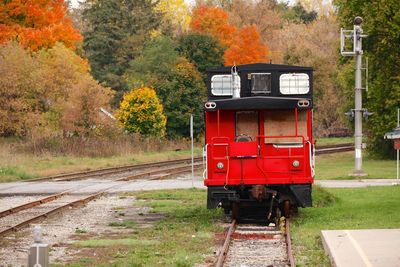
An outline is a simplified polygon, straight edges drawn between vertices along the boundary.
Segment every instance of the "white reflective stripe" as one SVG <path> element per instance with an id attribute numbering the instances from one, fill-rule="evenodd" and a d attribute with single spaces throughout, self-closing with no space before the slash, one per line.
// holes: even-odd
<path id="1" fill-rule="evenodd" d="M 348 230 L 346 230 L 344 231 L 355 248 L 356 250 L 359 254 L 362 260 L 367 267 L 373 267 L 372 263 L 369 260 L 365 253 L 359 245 L 358 243 L 352 236 Z"/>
<path id="2" fill-rule="evenodd" d="M 204 181 L 207 177 L 206 178 L 208 167 L 207 157 L 208 149 L 208 145 L 207 143 L 204 147 L 203 152 L 203 167 L 205 164 L 205 168 L 203 172 L 203 179 Z"/>
<path id="3" fill-rule="evenodd" d="M 314 166 L 315 166 L 314 161 L 314 149 L 312 149 L 312 146 L 310 141 L 306 141 L 307 144 L 308 142 L 309 147 L 310 161 L 309 159 L 310 163 L 311 172 L 313 179 L 315 175 L 315 171 Z"/>

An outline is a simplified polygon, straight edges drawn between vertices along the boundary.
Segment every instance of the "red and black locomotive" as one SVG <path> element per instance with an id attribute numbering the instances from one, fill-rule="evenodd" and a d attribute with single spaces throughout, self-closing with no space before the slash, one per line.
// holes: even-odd
<path id="1" fill-rule="evenodd" d="M 206 165 L 204 176 L 204 183 L 208 188 L 207 208 L 222 207 L 227 214 L 232 212 L 233 216 L 257 214 L 270 218 L 280 217 L 281 212 L 287 217 L 291 208 L 312 206 L 311 190 L 314 174 L 314 146 L 312 132 L 312 93 L 313 75 L 312 68 L 295 66 L 268 64 L 250 64 L 230 67 L 224 67 L 208 70 L 208 100 L 205 104 L 205 141 L 204 154 Z"/>

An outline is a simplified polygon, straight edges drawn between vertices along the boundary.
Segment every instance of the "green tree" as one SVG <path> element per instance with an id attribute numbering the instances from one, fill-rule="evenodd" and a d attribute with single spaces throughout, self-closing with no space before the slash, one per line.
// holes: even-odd
<path id="1" fill-rule="evenodd" d="M 178 56 L 177 45 L 171 38 L 164 36 L 160 36 L 146 43 L 142 52 L 142 55 L 131 62 L 129 70 L 126 72 L 125 77 L 128 83 L 133 87 L 148 85 L 152 86 L 156 91 L 164 107 L 165 113 L 167 117 L 167 135 L 171 137 L 189 135 L 189 119 L 190 113 L 194 113 L 195 123 L 195 133 L 198 134 L 203 130 L 203 123 L 202 106 L 205 99 L 206 92 L 205 85 L 200 74 L 197 70 L 195 66 L 186 59 Z"/>
<path id="2" fill-rule="evenodd" d="M 206 99 L 206 88 L 201 76 L 194 65 L 184 58 L 179 58 L 177 63 L 168 75 L 166 80 L 159 80 L 154 85 L 164 105 L 167 118 L 167 132 L 170 137 L 183 136 L 188 137 L 190 133 L 189 128 L 189 122 L 190 114 L 193 114 L 194 118 L 194 132 L 195 136 L 199 135 L 204 129 L 203 114 L 203 104 Z"/>
<path id="3" fill-rule="evenodd" d="M 282 3 L 278 5 L 283 15 L 283 18 L 290 22 L 301 23 L 307 24 L 312 22 L 318 17 L 318 13 L 316 11 L 312 10 L 313 11 L 308 11 L 303 7 L 301 3 L 296 3 L 296 5 L 292 6 L 293 7 L 287 5 L 289 4 L 285 3 Z"/>
<path id="4" fill-rule="evenodd" d="M 369 35 L 363 41 L 364 56 L 369 58 L 370 68 L 369 92 L 364 94 L 364 105 L 369 111 L 375 113 L 368 120 L 364 128 L 367 132 L 369 142 L 368 149 L 374 155 L 382 157 L 387 157 L 394 154 L 391 142 L 383 140 L 383 134 L 396 126 L 396 112 L 400 104 L 400 36 L 400 2 L 396 0 L 380 0 L 371 2 L 359 0 L 353 1 L 337 0 L 333 2 L 338 8 L 339 12 L 338 16 L 342 27 L 347 28 L 352 28 L 353 22 L 355 16 L 362 16 L 364 20 L 362 25 L 364 32 Z M 347 75 L 347 79 L 352 79 L 351 75 Z M 348 88 L 343 90 L 352 90 Z M 346 60 L 343 61 L 347 64 Z"/>
<path id="5" fill-rule="evenodd" d="M 144 43 L 150 35 L 151 31 L 156 29 L 160 22 L 160 14 L 154 11 L 155 4 L 152 0 L 88 0 L 82 17 L 87 25 L 87 30 L 83 33 L 84 37 L 84 49 L 89 60 L 91 68 L 92 75 L 98 80 L 117 91 L 117 98 L 122 96 L 123 92 L 129 88 L 122 76 L 129 66 L 129 62 L 137 57 L 140 53 Z"/>
<path id="6" fill-rule="evenodd" d="M 205 83 L 207 77 L 207 69 L 215 67 L 223 66 L 223 58 L 224 52 L 223 48 L 219 44 L 219 42 L 210 35 L 206 35 L 191 33 L 192 34 L 182 35 L 179 40 L 179 45 L 178 49 L 182 55 L 188 59 L 195 65 L 197 69 L 201 74 Z"/>
<path id="7" fill-rule="evenodd" d="M 117 113 L 118 119 L 123 126 L 125 130 L 131 133 L 139 133 L 143 135 L 164 136 L 165 132 L 166 118 L 163 112 L 163 107 L 158 98 L 154 89 L 147 87 L 142 87 L 140 88 L 134 89 L 130 92 L 124 95 Z"/>
<path id="8" fill-rule="evenodd" d="M 146 42 L 140 55 L 129 63 L 129 68 L 124 75 L 125 79 L 131 88 L 141 87 L 144 84 L 151 84 L 156 81 L 165 79 L 172 70 L 178 59 L 179 55 L 176 42 L 169 37 L 161 35 Z"/>

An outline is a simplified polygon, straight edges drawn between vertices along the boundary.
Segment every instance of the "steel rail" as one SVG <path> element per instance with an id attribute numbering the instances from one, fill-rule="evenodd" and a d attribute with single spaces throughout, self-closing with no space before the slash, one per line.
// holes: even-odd
<path id="1" fill-rule="evenodd" d="M 166 168 L 152 171 L 144 172 L 126 177 L 124 177 L 116 179 L 116 181 L 128 181 L 136 179 L 138 179 L 150 176 L 152 175 L 161 174 L 168 172 L 170 176 L 171 175 L 172 175 L 180 173 L 184 173 L 190 171 L 191 171 L 191 166 L 178 166 L 180 167 Z M 201 164 L 194 164 L 195 168 L 197 168 L 197 169 L 203 165 Z"/>
<path id="2" fill-rule="evenodd" d="M 14 214 L 20 211 L 28 209 L 33 207 L 38 206 L 42 204 L 50 202 L 63 196 L 69 193 L 72 190 L 68 190 L 66 191 L 48 196 L 34 201 L 17 206 L 11 208 L 0 212 L 0 218 L 2 218 L 12 214 Z"/>
<path id="3" fill-rule="evenodd" d="M 184 159 L 172 160 L 156 162 L 139 164 L 122 166 L 106 168 L 99 169 L 86 171 L 69 173 L 56 175 L 27 180 L 24 182 L 31 182 L 53 180 L 64 181 L 69 179 L 71 180 L 80 179 L 84 179 L 88 177 L 97 176 L 101 176 L 120 173 L 145 168 L 159 167 L 166 166 L 173 164 L 183 164 L 187 162 L 189 163 L 192 159 L 186 158 Z M 202 157 L 196 157 L 194 162 L 198 162 L 202 160 Z"/>
<path id="4" fill-rule="evenodd" d="M 315 150 L 315 154 L 317 155 L 328 154 L 332 154 L 342 152 L 352 151 L 354 148 L 354 146 L 341 146 L 339 147 L 321 148 Z"/>
<path id="5" fill-rule="evenodd" d="M 285 238 L 287 250 L 287 255 L 290 266 L 291 267 L 296 267 L 294 257 L 292 252 L 292 248 L 290 232 L 290 225 L 289 220 L 287 217 L 285 220 Z"/>
<path id="6" fill-rule="evenodd" d="M 86 204 L 86 203 L 97 198 L 105 193 L 105 190 L 93 194 L 79 199 L 57 207 L 46 212 L 40 214 L 22 222 L 15 225 L 7 228 L 4 230 L 0 232 L 0 236 L 4 236 L 8 234 L 8 233 L 15 232 L 24 227 L 27 226 L 32 223 L 48 217 L 51 215 L 61 212 L 61 211 L 70 207 L 75 207 Z"/>
<path id="7" fill-rule="evenodd" d="M 223 246 L 220 252 L 215 266 L 218 267 L 222 267 L 226 258 L 227 253 L 228 251 L 231 238 L 231 237 L 235 230 L 236 226 L 236 221 L 234 218 L 231 223 L 227 233 L 225 239 Z"/>
<path id="8" fill-rule="evenodd" d="M 125 181 L 126 183 L 114 185 L 79 199 L 57 207 L 49 211 L 40 214 L 13 226 L 9 227 L 4 230 L 0 232 L 0 236 L 3 236 L 9 233 L 17 231 L 25 226 L 27 226 L 32 223 L 46 218 L 63 210 L 70 207 L 75 207 L 83 205 L 105 194 L 110 190 L 116 187 L 120 187 L 124 185 L 132 179 L 130 176 L 131 179 L 125 180 L 119 180 L 121 181 Z M 1 212 L 2 217 L 16 213 L 19 211 L 29 209 L 54 200 L 72 192 L 74 189 L 66 191 L 28 203 L 15 207 L 5 211 Z M 191 166 L 186 166 L 184 167 L 163 169 L 163 173 L 159 170 L 153 171 L 153 174 L 162 174 L 162 175 L 149 179 L 152 180 L 164 179 L 174 175 L 184 173 L 191 171 Z M 150 171 L 140 175 L 145 175 L 149 176 L 152 175 Z M 196 167 L 200 167 L 202 165 L 197 163 Z"/>

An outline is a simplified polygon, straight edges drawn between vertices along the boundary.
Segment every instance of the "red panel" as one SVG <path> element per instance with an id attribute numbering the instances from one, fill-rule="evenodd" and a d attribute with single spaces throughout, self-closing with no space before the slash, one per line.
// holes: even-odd
<path id="1" fill-rule="evenodd" d="M 233 142 L 235 135 L 235 111 L 225 111 L 219 111 L 219 121 L 218 118 L 218 112 L 206 112 L 206 141 L 207 145 L 208 169 L 207 178 L 204 183 L 207 185 L 219 185 L 260 184 L 312 183 L 313 179 L 311 175 L 310 160 L 310 146 L 312 141 L 311 122 L 312 113 L 308 110 L 308 134 L 309 140 L 305 140 L 302 147 L 277 147 L 271 144 L 266 144 L 263 142 Z M 260 111 L 260 132 L 264 133 L 263 113 L 264 112 Z M 298 160 L 300 164 L 299 168 L 293 167 L 293 160 Z M 221 170 L 217 168 L 218 162 L 222 162 L 224 166 Z M 258 145 L 260 145 L 260 156 L 258 149 Z"/>
<path id="2" fill-rule="evenodd" d="M 258 146 L 257 142 L 231 142 L 229 148 L 229 153 L 231 157 L 249 156 L 256 157 L 258 154 Z"/>

